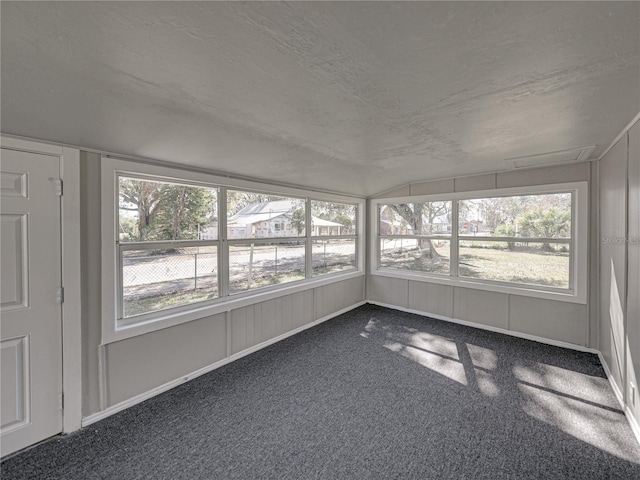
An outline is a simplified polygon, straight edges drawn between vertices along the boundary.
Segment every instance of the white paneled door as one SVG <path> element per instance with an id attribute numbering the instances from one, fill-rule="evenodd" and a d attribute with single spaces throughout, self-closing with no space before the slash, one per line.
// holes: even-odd
<path id="1" fill-rule="evenodd" d="M 60 157 L 44 155 L 2 148 L 0 162 L 1 196 L 1 248 L 0 369 L 1 455 L 6 455 L 61 432 L 62 428 L 62 321 L 60 202 Z"/>

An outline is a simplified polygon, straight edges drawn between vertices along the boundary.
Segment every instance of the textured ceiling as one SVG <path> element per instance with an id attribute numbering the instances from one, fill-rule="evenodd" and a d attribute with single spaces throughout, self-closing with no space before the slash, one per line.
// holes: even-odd
<path id="1" fill-rule="evenodd" d="M 219 171 L 320 189 L 367 195 L 416 181 L 507 169 L 504 159 L 596 144 L 596 158 L 640 109 L 640 3 L 594 2 L 469 3 L 341 2 L 255 3 L 213 2 L 1 2 L 1 127 L 3 132 L 97 149 L 204 167 Z"/>

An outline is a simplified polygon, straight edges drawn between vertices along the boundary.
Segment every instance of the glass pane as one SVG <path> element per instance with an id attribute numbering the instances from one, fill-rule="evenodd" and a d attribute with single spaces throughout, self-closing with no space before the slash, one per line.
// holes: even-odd
<path id="1" fill-rule="evenodd" d="M 344 204 L 329 202 L 311 201 L 312 215 L 312 236 L 345 235 L 355 235 L 356 231 L 356 212 L 357 206 L 352 204 Z"/>
<path id="2" fill-rule="evenodd" d="M 450 241 L 442 239 L 427 239 L 385 238 L 380 240 L 380 268 L 389 268 L 418 271 L 448 275 L 450 270 Z"/>
<path id="3" fill-rule="evenodd" d="M 460 241 L 459 250 L 459 276 L 464 277 L 565 288 L 569 288 L 570 255 L 569 244 L 546 243 Z"/>
<path id="4" fill-rule="evenodd" d="M 305 200 L 250 192 L 228 190 L 227 195 L 227 227 L 229 239 L 254 238 L 292 237 L 305 236 Z"/>
<path id="5" fill-rule="evenodd" d="M 352 269 L 356 268 L 356 243 L 355 239 L 333 239 L 331 240 L 322 240 L 314 241 L 312 250 L 313 262 L 313 274 L 314 276 Z"/>
<path id="6" fill-rule="evenodd" d="M 123 289 L 123 318 L 211 299 L 218 297 L 217 258 L 217 246 L 212 246 L 179 248 L 123 251 L 121 256 Z"/>
<path id="7" fill-rule="evenodd" d="M 187 240 L 205 240 L 218 239 L 217 196 L 218 188 L 195 186 L 175 183 L 119 177 L 118 235 L 120 242 L 140 241 Z"/>
<path id="8" fill-rule="evenodd" d="M 381 235 L 391 235 L 395 236 L 408 235 L 438 235 L 449 236 L 451 232 L 451 215 L 452 201 L 447 201 L 437 202 L 409 203 L 379 205 L 379 231 Z"/>
<path id="9" fill-rule="evenodd" d="M 257 288 L 304 279 L 305 275 L 305 241 L 259 244 L 242 243 L 229 246 L 229 285 L 230 293 L 237 293 Z"/>
<path id="10" fill-rule="evenodd" d="M 463 200 L 459 202 L 459 233 L 465 235 L 528 237 L 549 238 L 569 238 L 571 234 L 571 193 L 559 193 L 557 194 L 531 195 Z"/>

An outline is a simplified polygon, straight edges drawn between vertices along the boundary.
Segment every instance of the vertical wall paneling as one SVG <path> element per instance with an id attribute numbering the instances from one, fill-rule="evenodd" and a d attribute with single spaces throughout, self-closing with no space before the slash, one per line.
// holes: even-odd
<path id="1" fill-rule="evenodd" d="M 399 306 L 399 307 L 408 308 L 408 287 L 409 281 L 405 279 L 401 279 L 383 276 L 371 276 L 368 280 L 368 299 L 380 303 Z"/>
<path id="2" fill-rule="evenodd" d="M 108 406 L 110 406 L 144 393 L 173 380 L 216 362 L 226 357 L 226 346 L 227 338 L 225 313 L 134 337 L 107 345 L 107 357 Z"/>
<path id="3" fill-rule="evenodd" d="M 480 175 L 455 178 L 454 181 L 454 188 L 455 192 L 478 191 L 496 189 L 496 174 L 487 174 L 485 175 Z"/>
<path id="4" fill-rule="evenodd" d="M 600 266 L 600 341 L 599 348 L 610 369 L 611 374 L 618 385 L 623 385 L 624 365 L 624 317 L 626 282 L 625 272 L 626 268 L 626 189 L 627 167 L 627 136 L 624 135 L 601 162 L 599 183 L 600 197 Z"/>
<path id="5" fill-rule="evenodd" d="M 640 420 L 640 396 L 637 391 L 640 379 L 640 122 L 638 122 L 629 130 L 628 171 L 628 244 L 627 323 L 627 327 L 625 343 L 627 355 L 626 362 L 627 372 L 626 397 L 628 406 L 636 420 Z"/>
<path id="6" fill-rule="evenodd" d="M 571 164 L 554 166 L 549 166 L 541 168 L 524 169 L 498 173 L 496 180 L 496 188 L 502 188 L 529 186 L 551 184 L 565 183 L 581 181 L 588 181 L 588 176 L 589 164 L 585 162 Z"/>
<path id="7" fill-rule="evenodd" d="M 589 239 L 590 237 L 588 254 L 589 262 L 589 285 L 588 289 L 589 307 L 589 323 L 587 327 L 587 345 L 594 347 L 598 347 L 599 326 L 598 322 L 599 310 L 599 234 L 598 230 L 599 220 L 599 203 L 598 162 L 593 161 L 590 166 L 589 198 L 590 206 Z"/>
<path id="8" fill-rule="evenodd" d="M 453 318 L 484 325 L 506 329 L 508 324 L 507 316 L 508 306 L 508 294 L 458 287 L 454 287 L 454 307 Z"/>
<path id="9" fill-rule="evenodd" d="M 423 282 L 409 281 L 408 302 L 408 308 L 414 310 L 426 312 L 450 318 L 453 318 L 453 287 L 445 285 Z"/>
<path id="10" fill-rule="evenodd" d="M 578 345 L 585 346 L 585 319 L 587 315 L 587 305 L 564 302 L 514 295 L 509 295 L 509 329 L 520 332 L 540 337 L 552 339 Z"/>
<path id="11" fill-rule="evenodd" d="M 102 356 L 99 346 L 101 342 L 101 255 L 102 242 L 101 231 L 101 178 L 100 155 L 81 151 L 80 157 L 81 211 L 81 265 L 82 285 L 81 294 L 82 326 L 81 330 L 82 340 L 82 375 L 83 415 L 87 415 L 100 411 L 105 405 L 104 371 L 100 363 Z"/>

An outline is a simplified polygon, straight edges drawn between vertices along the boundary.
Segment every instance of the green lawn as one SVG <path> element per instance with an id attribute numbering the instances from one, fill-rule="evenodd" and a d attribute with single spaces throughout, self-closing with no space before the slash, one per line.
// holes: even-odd
<path id="1" fill-rule="evenodd" d="M 569 288 L 569 253 L 547 251 L 537 248 L 520 247 L 516 250 L 476 247 L 459 247 L 459 275 L 463 277 L 550 286 L 562 288 Z M 448 249 L 438 249 L 441 256 L 437 258 L 428 258 L 422 255 L 418 249 L 389 249 L 384 251 L 381 260 L 381 267 L 444 274 L 449 274 L 449 266 Z"/>

